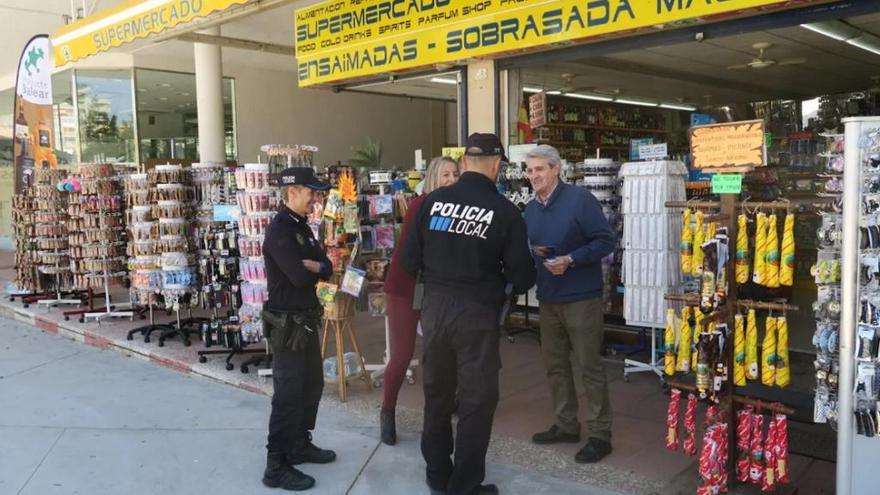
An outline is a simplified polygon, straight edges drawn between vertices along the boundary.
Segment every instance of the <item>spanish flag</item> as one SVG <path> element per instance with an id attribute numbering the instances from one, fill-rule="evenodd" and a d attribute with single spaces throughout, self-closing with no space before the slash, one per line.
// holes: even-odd
<path id="1" fill-rule="evenodd" d="M 521 101 L 521 105 L 519 109 L 517 125 L 519 144 L 527 144 L 533 142 L 533 136 L 531 127 L 525 98 Z"/>

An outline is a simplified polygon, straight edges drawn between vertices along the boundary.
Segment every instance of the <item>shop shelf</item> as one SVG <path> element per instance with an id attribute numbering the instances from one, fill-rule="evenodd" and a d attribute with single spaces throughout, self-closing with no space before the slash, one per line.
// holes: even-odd
<path id="1" fill-rule="evenodd" d="M 585 124 L 563 123 L 546 123 L 546 127 L 572 128 L 587 129 L 591 130 L 608 131 L 633 132 L 639 132 L 657 134 L 667 134 L 671 131 L 659 129 L 631 128 L 598 126 Z"/>

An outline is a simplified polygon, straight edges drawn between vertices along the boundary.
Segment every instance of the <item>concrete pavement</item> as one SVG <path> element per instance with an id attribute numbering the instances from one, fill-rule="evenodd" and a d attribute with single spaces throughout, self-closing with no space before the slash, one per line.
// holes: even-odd
<path id="1" fill-rule="evenodd" d="M 262 487 L 260 479 L 265 459 L 265 434 L 270 402 L 267 397 L 192 375 L 186 375 L 146 362 L 44 333 L 12 320 L 0 318 L 0 490 L 0 495 L 63 494 L 232 494 L 283 493 Z M 325 466 L 306 465 L 302 469 L 319 480 L 313 494 L 428 494 L 423 481 L 423 466 L 416 432 L 402 432 L 400 445 L 392 448 L 379 443 L 376 424 L 326 403 L 322 407 L 315 436 L 316 444 L 337 450 L 339 461 Z M 548 477 L 513 465 L 490 464 L 487 481 L 497 483 L 505 494 L 613 494 L 607 490 Z"/>

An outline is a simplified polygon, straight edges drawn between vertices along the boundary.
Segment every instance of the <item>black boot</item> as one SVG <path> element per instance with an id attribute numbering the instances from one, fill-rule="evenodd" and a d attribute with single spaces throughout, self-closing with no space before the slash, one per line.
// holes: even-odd
<path id="1" fill-rule="evenodd" d="M 312 443 L 312 437 L 310 432 L 306 432 L 302 445 L 288 456 L 288 460 L 292 465 L 296 465 L 305 463 L 326 464 L 332 462 L 336 459 L 336 454 L 333 450 L 320 449 Z"/>
<path id="2" fill-rule="evenodd" d="M 396 433 L 395 410 L 388 410 L 382 409 L 380 415 L 381 441 L 386 444 L 392 446 L 396 444 L 397 437 Z"/>
<path id="3" fill-rule="evenodd" d="M 285 454 L 277 452 L 269 452 L 267 456 L 267 464 L 262 482 L 265 486 L 273 488 L 280 488 L 290 491 L 302 491 L 312 488 L 315 484 L 315 479 L 307 475 L 287 464 Z"/>

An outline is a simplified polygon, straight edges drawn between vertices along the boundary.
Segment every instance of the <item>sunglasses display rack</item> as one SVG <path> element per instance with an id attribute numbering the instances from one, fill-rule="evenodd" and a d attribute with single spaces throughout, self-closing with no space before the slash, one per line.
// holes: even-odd
<path id="1" fill-rule="evenodd" d="M 576 169 L 583 177 L 577 184 L 591 192 L 599 202 L 612 230 L 616 235 L 618 243 L 614 252 L 602 260 L 604 288 L 603 293 L 603 299 L 605 306 L 605 312 L 611 314 L 622 314 L 622 304 L 618 302 L 617 288 L 621 280 L 622 252 L 620 241 L 623 231 L 623 221 L 620 212 L 621 197 L 620 190 L 621 179 L 617 176 L 621 166 L 612 160 L 605 158 L 585 159 Z"/>
<path id="2" fill-rule="evenodd" d="M 39 288 L 54 297 L 36 300 L 38 305 L 49 307 L 64 305 L 81 305 L 83 301 L 79 294 L 73 291 L 73 277 L 71 271 L 70 253 L 67 223 L 67 192 L 63 183 L 68 173 L 62 170 L 35 169 L 33 189 L 35 201 L 36 266 Z"/>
<path id="3" fill-rule="evenodd" d="M 89 291 L 90 298 L 98 287 L 103 289 L 104 308 L 93 308 L 81 313 L 80 321 L 100 321 L 113 318 L 133 318 L 134 311 L 124 310 L 119 305 L 111 306 L 110 297 L 110 288 L 124 286 L 127 278 L 125 221 L 122 198 L 120 192 L 121 184 L 112 164 L 84 164 L 79 166 L 77 192 L 70 194 L 68 210 L 70 215 L 69 225 L 77 227 L 70 232 L 71 241 L 70 245 L 75 287 Z"/>

